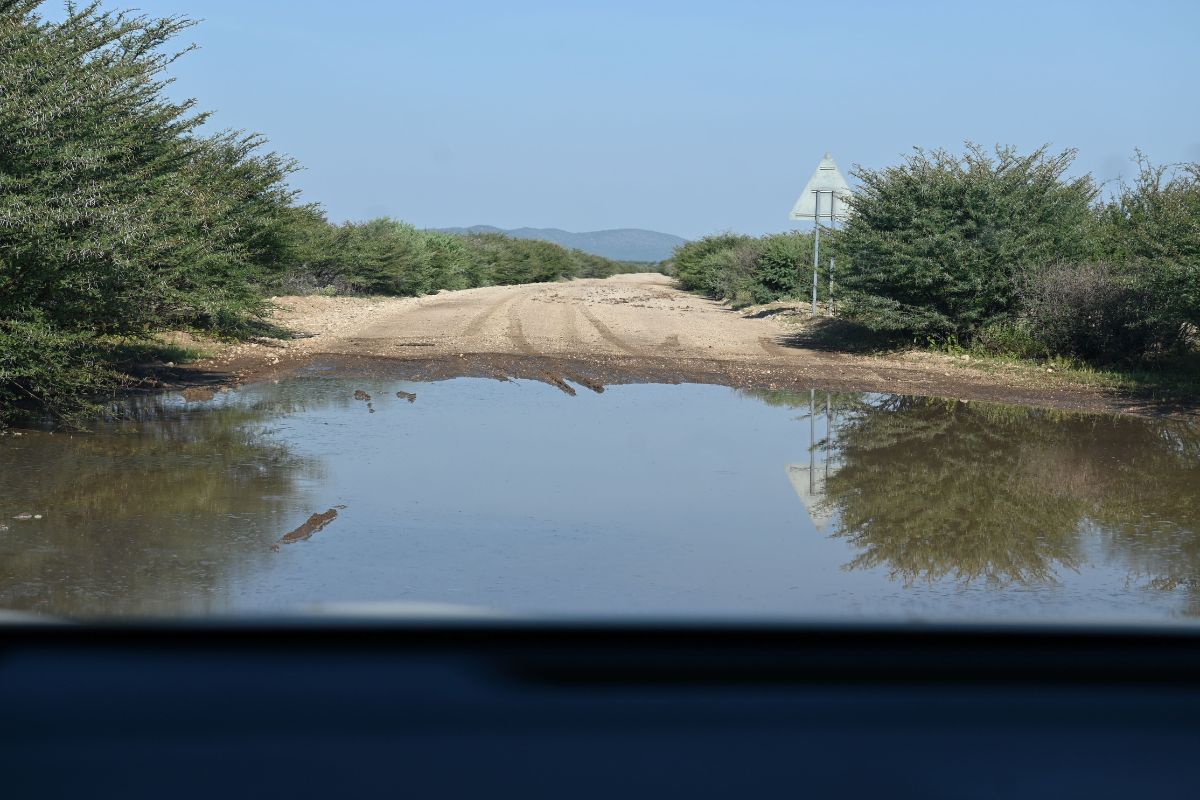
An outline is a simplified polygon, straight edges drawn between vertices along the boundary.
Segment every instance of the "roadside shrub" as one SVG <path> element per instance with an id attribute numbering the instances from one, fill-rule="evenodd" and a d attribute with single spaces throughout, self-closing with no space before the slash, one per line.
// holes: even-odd
<path id="1" fill-rule="evenodd" d="M 132 333 L 178 323 L 218 326 L 261 309 L 254 278 L 277 257 L 280 216 L 293 197 L 282 181 L 295 165 L 277 155 L 261 153 L 262 139 L 233 132 L 201 137 L 196 131 L 208 116 L 194 111 L 191 101 L 175 103 L 163 95 L 163 72 L 176 56 L 163 48 L 192 22 L 176 18 L 160 19 L 100 11 L 97 3 L 78 9 L 61 22 L 48 23 L 36 14 L 37 0 L 9 0 L 0 4 L 0 313 L 0 318 L 40 319 L 62 331 Z"/>
<path id="2" fill-rule="evenodd" d="M 424 233 L 426 246 L 430 255 L 431 282 L 428 290 L 435 291 L 442 289 L 462 289 L 471 286 L 471 278 L 472 264 L 469 250 L 460 237 L 447 233 L 428 231 Z"/>
<path id="3" fill-rule="evenodd" d="M 288 159 L 262 151 L 263 139 L 235 132 L 201 135 L 198 130 L 208 117 L 190 101 L 174 102 L 165 96 L 165 71 L 178 55 L 167 48 L 191 21 L 103 11 L 99 3 L 71 7 L 64 20 L 51 23 L 38 15 L 39 0 L 0 0 L 0 418 L 20 402 L 37 403 L 64 420 L 88 408 L 86 396 L 114 385 L 113 372 L 102 363 L 107 335 L 143 334 L 169 326 L 202 326 L 227 332 L 241 330 L 248 318 L 265 310 L 258 284 L 284 261 L 286 213 L 295 197 L 284 181 L 295 165 Z"/>
<path id="4" fill-rule="evenodd" d="M 673 274 L 683 288 L 699 292 L 714 298 L 727 300 L 734 304 L 764 303 L 797 294 L 800 274 L 810 275 L 812 235 L 797 232 L 755 238 L 730 234 L 712 236 L 679 246 L 669 263 Z M 825 295 L 826 286 L 823 280 L 821 290 Z"/>
<path id="5" fill-rule="evenodd" d="M 108 367 L 101 349 L 90 334 L 59 330 L 43 320 L 0 320 L 0 428 L 10 421 L 20 408 L 37 408 L 68 424 L 73 424 L 92 409 L 86 398 L 114 389 L 118 383 L 117 375 Z"/>
<path id="6" fill-rule="evenodd" d="M 348 223 L 340 227 L 335 237 L 335 248 L 347 279 L 357 292 L 398 295 L 418 295 L 427 292 L 432 284 L 433 258 L 426 244 L 425 236 L 414 227 L 385 217 L 358 224 Z"/>
<path id="7" fill-rule="evenodd" d="M 495 233 L 471 234 L 463 238 L 475 262 L 474 273 L 482 282 L 474 285 L 499 284 L 514 284 L 549 281 L 573 275 L 574 263 L 568 251 L 557 244 L 542 241 L 518 239 Z"/>
<path id="8" fill-rule="evenodd" d="M 603 278 L 618 274 L 624 274 L 644 272 L 658 272 L 662 270 L 662 264 L 650 262 L 617 261 L 578 250 L 571 250 L 570 255 L 574 263 L 573 273 L 576 277 L 587 278 Z"/>
<path id="9" fill-rule="evenodd" d="M 975 336 L 972 346 L 980 352 L 1019 358 L 1033 358 L 1045 356 L 1047 352 L 1047 346 L 1035 337 L 1030 321 L 1024 318 L 1002 318 L 987 324 Z"/>
<path id="10" fill-rule="evenodd" d="M 1200 326 L 1200 162 L 1168 166 L 1154 165 L 1139 152 L 1136 156 L 1138 174 L 1132 186 L 1122 183 L 1114 199 L 1101 205 L 1099 212 L 1109 258 L 1118 262 L 1152 263 L 1148 283 L 1159 297 L 1170 297 L 1170 313 L 1195 326 Z"/>
<path id="11" fill-rule="evenodd" d="M 677 247 L 670 261 L 672 274 L 684 290 L 695 291 L 714 297 L 719 297 L 718 288 L 720 263 L 711 259 L 706 261 L 713 254 L 729 250 L 752 241 L 752 237 L 728 233 L 706 236 L 699 240 L 691 241 Z"/>
<path id="12" fill-rule="evenodd" d="M 1114 257 L 1162 260 L 1183 263 L 1200 263 L 1200 162 L 1171 165 L 1154 165 L 1139 151 L 1136 157 L 1138 173 L 1132 185 L 1121 183 L 1116 196 L 1100 206 L 1101 216 L 1106 225 L 1107 241 L 1110 252 Z"/>
<path id="13" fill-rule="evenodd" d="M 352 291 L 346 266 L 340 258 L 336 239 L 338 228 L 329 223 L 321 209 L 316 204 L 288 208 L 284 214 L 280 234 L 282 246 L 275 270 L 262 278 L 262 288 L 267 291 L 284 294 L 305 294 L 324 289 L 340 294 Z"/>
<path id="14" fill-rule="evenodd" d="M 811 279 L 811 265 L 813 242 L 813 235 L 797 232 L 766 236 L 761 239 L 758 248 L 759 257 L 755 272 L 762 299 L 757 302 L 764 302 L 798 294 L 804 294 Z M 818 285 L 821 296 L 827 295 L 828 282 L 824 280 Z M 805 277 L 801 282 L 801 271 Z M 822 263 L 822 270 L 828 268 Z"/>
<path id="15" fill-rule="evenodd" d="M 993 154 L 969 142 L 963 155 L 917 149 L 902 165 L 876 170 L 859 168 L 854 174 L 862 183 L 852 203 L 853 214 L 835 239 L 841 269 L 840 285 L 848 292 L 843 312 L 876 329 L 920 337 L 956 339 L 966 345 L 986 325 L 1016 312 L 1018 267 L 1036 267 L 1060 261 L 1085 261 L 1097 248 L 1097 232 L 1091 204 L 1097 193 L 1090 176 L 1070 180 L 1063 178 L 1076 153 L 1072 149 L 1050 156 L 1044 147 L 1024 156 L 1011 147 L 997 147 Z"/>
<path id="16" fill-rule="evenodd" d="M 1021 286 L 1021 303 L 1030 333 L 1047 354 L 1075 356 L 1089 361 L 1114 362 L 1139 358 L 1147 354 L 1164 351 L 1178 344 L 1183 329 L 1164 306 L 1165 298 L 1156 295 L 1148 278 L 1148 266 L 1113 265 L 1107 262 L 1073 264 L 1058 264 L 1027 274 Z"/>
<path id="17" fill-rule="evenodd" d="M 755 272 L 759 257 L 758 241 L 748 240 L 739 243 L 730 248 L 716 251 L 705 256 L 700 263 L 700 267 L 709 277 L 710 284 L 709 295 L 730 301 L 735 306 L 760 302 L 761 292 L 756 292 Z"/>

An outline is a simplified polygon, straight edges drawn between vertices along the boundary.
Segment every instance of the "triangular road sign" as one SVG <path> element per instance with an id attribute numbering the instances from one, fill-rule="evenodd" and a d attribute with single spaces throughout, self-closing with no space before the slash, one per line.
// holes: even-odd
<path id="1" fill-rule="evenodd" d="M 820 219 L 845 219 L 849 211 L 848 200 L 851 194 L 849 186 L 839 170 L 832 156 L 826 153 L 802 192 L 791 212 L 790 218 L 796 220 L 815 220 L 819 214 Z"/>

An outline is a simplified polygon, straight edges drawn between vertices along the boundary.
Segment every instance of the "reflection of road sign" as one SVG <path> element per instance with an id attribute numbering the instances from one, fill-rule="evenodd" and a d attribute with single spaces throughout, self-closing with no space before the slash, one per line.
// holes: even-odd
<path id="1" fill-rule="evenodd" d="M 786 466 L 787 475 L 795 492 L 801 500 L 816 530 L 822 534 L 827 531 L 834 517 L 826 503 L 826 477 L 824 473 L 811 466 L 791 464 Z"/>
<path id="2" fill-rule="evenodd" d="M 843 219 L 849 214 L 847 202 L 851 193 L 848 185 L 830 154 L 826 153 L 812 176 L 801 193 L 789 217 L 794 220 Z"/>

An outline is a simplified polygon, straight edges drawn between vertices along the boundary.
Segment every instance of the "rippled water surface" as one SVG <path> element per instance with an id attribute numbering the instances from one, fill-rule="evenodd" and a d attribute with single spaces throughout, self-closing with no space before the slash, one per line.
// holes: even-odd
<path id="1" fill-rule="evenodd" d="M 628 385 L 570 396 L 549 384 L 464 378 L 434 383 L 333 379 L 316 375 L 199 398 L 170 397 L 144 401 L 132 419 L 85 434 L 34 432 L 0 439 L 0 608 L 82 617 L 300 611 L 392 609 L 408 604 L 466 607 L 520 615 L 713 617 L 1079 620 L 1192 618 L 1200 607 L 1200 424 L 1101 417 L 892 396 L 748 393 L 715 386 Z"/>

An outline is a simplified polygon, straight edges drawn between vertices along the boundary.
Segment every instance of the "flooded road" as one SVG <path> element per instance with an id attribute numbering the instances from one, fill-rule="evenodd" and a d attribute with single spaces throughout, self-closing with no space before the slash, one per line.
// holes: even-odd
<path id="1" fill-rule="evenodd" d="M 318 364 L 307 375 L 204 397 L 144 398 L 128 418 L 84 435 L 30 431 L 0 441 L 0 608 L 76 617 L 385 610 L 403 604 L 538 616 L 831 619 L 1169 620 L 1200 615 L 1200 425 L 1193 421 L 1120 418 L 882 395 L 741 392 L 712 385 L 625 385 L 568 394 L 551 383 L 463 378 L 430 383 L 325 377 Z"/>

